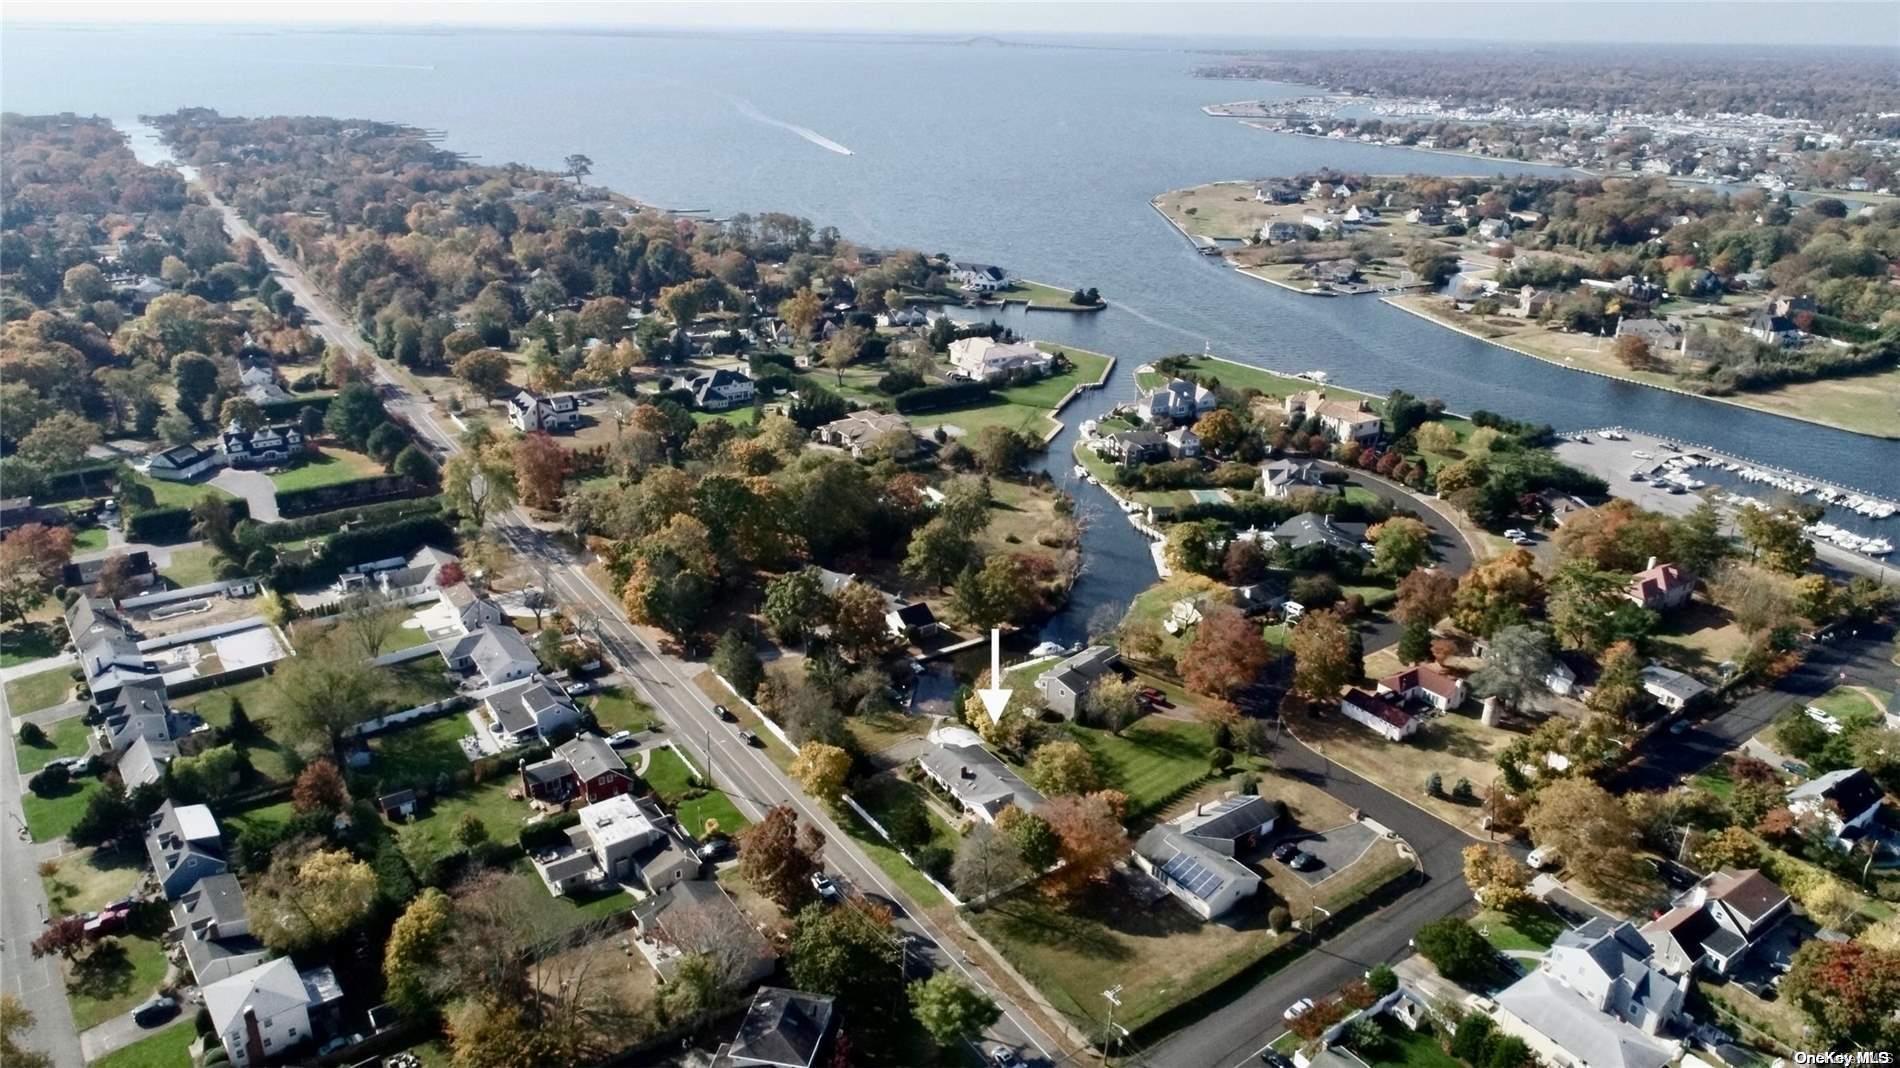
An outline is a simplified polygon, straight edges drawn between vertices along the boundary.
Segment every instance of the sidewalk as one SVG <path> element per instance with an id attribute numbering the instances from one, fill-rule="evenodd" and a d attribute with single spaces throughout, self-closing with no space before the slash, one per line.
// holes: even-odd
<path id="1" fill-rule="evenodd" d="M 77 656 L 73 653 L 61 653 L 54 656 L 43 658 L 0 670 L 0 682 L 6 682 L 51 669 L 77 664 Z"/>

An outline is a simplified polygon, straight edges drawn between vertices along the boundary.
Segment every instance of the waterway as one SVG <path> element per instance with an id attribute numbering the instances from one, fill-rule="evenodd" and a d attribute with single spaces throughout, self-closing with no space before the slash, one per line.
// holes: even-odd
<path id="1" fill-rule="evenodd" d="M 1481 407 L 1566 428 L 1624 424 L 1900 498 L 1900 445 L 1561 369 L 1449 332 L 1373 300 L 1314 300 L 1261 284 L 1198 255 L 1148 204 L 1158 192 L 1217 179 L 1286 174 L 1327 166 L 1367 172 L 1492 173 L 1512 166 L 1375 146 L 1269 134 L 1201 114 L 1200 105 L 1235 95 L 1235 86 L 1191 78 L 1196 42 L 1069 39 L 996 43 L 826 37 L 417 31 L 409 34 L 158 26 L 133 32 L 10 27 L 0 43 L 0 106 L 23 113 L 70 111 L 125 117 L 202 105 L 234 114 L 323 114 L 396 120 L 446 132 L 446 146 L 492 162 L 517 161 L 554 168 L 572 151 L 594 159 L 591 180 L 666 207 L 800 213 L 869 245 L 921 248 L 1003 265 L 1025 278 L 1098 287 L 1114 306 L 1094 316 L 1012 312 L 1027 334 L 1119 356 L 1116 380 L 1070 409 L 1071 425 L 1133 394 L 1133 368 L 1172 351 L 1212 352 L 1284 371 L 1324 369 L 1339 383 L 1379 393 L 1399 386 L 1466 412 Z M 1088 571 L 1051 637 L 1072 640 L 1102 606 L 1123 603 L 1153 577 L 1144 546 L 1099 493 L 1087 542 Z M 1066 473 L 1073 428 L 1051 446 L 1050 466 Z M 1305 89 L 1250 84 L 1243 96 L 1300 95 Z"/>

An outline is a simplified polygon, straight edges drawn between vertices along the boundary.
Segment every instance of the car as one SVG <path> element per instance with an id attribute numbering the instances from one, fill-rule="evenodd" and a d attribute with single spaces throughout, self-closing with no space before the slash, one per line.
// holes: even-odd
<path id="1" fill-rule="evenodd" d="M 745 744 L 751 747 L 762 747 L 763 743 L 757 734 L 748 730 L 741 730 L 737 734 Z"/>
<path id="2" fill-rule="evenodd" d="M 1526 864 L 1533 869 L 1554 868 L 1560 864 L 1560 858 L 1555 850 L 1549 847 L 1538 847 L 1531 850 L 1526 859 Z"/>
<path id="3" fill-rule="evenodd" d="M 1654 458 L 1652 453 L 1642 450 L 1632 450 L 1631 454 L 1634 458 L 1646 460 Z"/>
<path id="4" fill-rule="evenodd" d="M 609 745 L 617 748 L 637 745 L 637 740 L 631 730 L 619 730 L 608 736 L 606 740 Z"/>
<path id="5" fill-rule="evenodd" d="M 131 917 L 132 910 L 129 906 L 109 907 L 86 918 L 84 929 L 87 938 L 98 938 L 117 933 L 125 929 Z"/>
<path id="6" fill-rule="evenodd" d="M 1312 998 L 1301 998 L 1288 1007 L 1283 1013 L 1283 1020 L 1289 1022 L 1298 1018 L 1315 1007 Z"/>
<path id="7" fill-rule="evenodd" d="M 1691 725 L 1687 720 L 1676 720 L 1668 729 L 1671 735 L 1680 735 L 1685 733 L 1690 729 Z"/>
<path id="8" fill-rule="evenodd" d="M 708 862 L 716 862 L 732 856 L 732 847 L 730 839 L 721 836 L 710 839 L 699 846 L 696 853 L 700 860 Z"/>
<path id="9" fill-rule="evenodd" d="M 1792 775 L 1806 777 L 1811 774 L 1811 769 L 1800 761 L 1783 761 L 1780 765 L 1781 770 Z"/>
<path id="10" fill-rule="evenodd" d="M 1296 854 L 1300 852 L 1299 848 L 1291 842 L 1284 842 L 1274 848 L 1271 855 L 1275 860 L 1284 862 L 1288 861 Z"/>
<path id="11" fill-rule="evenodd" d="M 1309 871 L 1323 866 L 1323 862 L 1311 853 L 1299 850 L 1287 862 L 1288 866 L 1297 871 Z"/>
<path id="12" fill-rule="evenodd" d="M 842 895 L 834 880 L 825 872 L 814 872 L 811 878 L 811 883 L 815 891 L 819 894 L 820 898 L 828 902 L 835 902 L 841 899 Z"/>
<path id="13" fill-rule="evenodd" d="M 134 1007 L 131 1013 L 134 1023 L 141 1027 L 152 1027 L 171 1019 L 179 1013 L 178 1002 L 170 996 L 156 995 Z"/>
<path id="14" fill-rule="evenodd" d="M 1015 1050 L 1002 1046 L 997 1046 L 989 1051 L 989 1063 L 996 1068 L 1026 1068 L 1025 1062 L 1018 1056 Z"/>
<path id="15" fill-rule="evenodd" d="M 564 684 L 564 691 L 571 696 L 579 696 L 593 692 L 596 687 L 590 680 L 579 680 Z"/>
<path id="16" fill-rule="evenodd" d="M 1271 1068 L 1294 1068 L 1293 1062 L 1284 1055 L 1270 1048 L 1260 1050 L 1259 1057 L 1260 1061 Z"/>
<path id="17" fill-rule="evenodd" d="M 1534 539 L 1528 536 L 1520 536 L 1508 539 L 1514 544 L 1521 547 L 1530 546 L 1534 544 Z"/>
<path id="18" fill-rule="evenodd" d="M 344 1035 L 338 1035 L 325 1042 L 318 1050 L 319 1056 L 326 1056 L 331 1053 L 356 1045 L 364 1040 L 364 1036 L 359 1033 Z"/>
<path id="19" fill-rule="evenodd" d="M 1511 528 L 1506 530 L 1502 533 L 1505 538 L 1513 540 L 1528 536 L 1524 530 L 1517 528 Z"/>
<path id="20" fill-rule="evenodd" d="M 724 704 L 718 704 L 714 706 L 714 712 L 719 719 L 726 722 L 736 722 L 736 717 Z"/>
<path id="21" fill-rule="evenodd" d="M 1137 691 L 1138 698 L 1142 701 L 1157 707 L 1166 708 L 1171 706 L 1171 702 L 1163 691 L 1153 687 L 1143 687 Z"/>
<path id="22" fill-rule="evenodd" d="M 1628 475 L 1629 481 L 1641 483 L 1646 481 L 1646 475 L 1640 471 L 1633 471 Z"/>

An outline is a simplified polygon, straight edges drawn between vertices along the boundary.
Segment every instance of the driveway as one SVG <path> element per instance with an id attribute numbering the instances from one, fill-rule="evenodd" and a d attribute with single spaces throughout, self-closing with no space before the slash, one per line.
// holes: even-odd
<path id="1" fill-rule="evenodd" d="M 1283 840 L 1294 842 L 1303 850 L 1321 861 L 1320 867 L 1307 871 L 1289 870 L 1309 886 L 1315 886 L 1342 872 L 1356 862 L 1379 837 L 1375 831 L 1361 823 L 1353 822 L 1323 831 L 1293 836 Z"/>
<path id="2" fill-rule="evenodd" d="M 246 500 L 250 508 L 250 517 L 257 522 L 273 522 L 280 519 L 274 485 L 268 476 L 259 471 L 228 468 L 222 468 L 210 483 Z"/>
<path id="3" fill-rule="evenodd" d="M 135 1023 L 129 1011 L 79 1034 L 81 1050 L 89 1062 L 173 1027 L 188 1025 L 195 1014 L 195 1007 L 186 1001 L 181 1006 L 181 1011 L 173 1020 L 158 1028 L 146 1028 Z"/>

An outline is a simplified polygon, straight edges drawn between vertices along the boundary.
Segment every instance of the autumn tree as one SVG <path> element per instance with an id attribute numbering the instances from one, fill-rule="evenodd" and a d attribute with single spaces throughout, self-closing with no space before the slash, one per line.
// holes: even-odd
<path id="1" fill-rule="evenodd" d="M 1538 846 L 1556 851 L 1568 870 L 1602 893 L 1624 893 L 1637 865 L 1633 850 L 1638 841 L 1637 830 L 1624 807 L 1600 785 L 1584 777 L 1565 777 L 1545 784 L 1537 793 L 1526 816 L 1525 826 Z"/>
<path id="2" fill-rule="evenodd" d="M 823 363 L 834 371 L 836 384 L 843 387 L 842 371 L 857 360 L 866 338 L 865 330 L 856 326 L 846 326 L 834 331 L 823 347 Z"/>
<path id="3" fill-rule="evenodd" d="M 295 780 L 291 797 L 294 810 L 300 813 L 322 811 L 334 814 L 340 813 L 349 807 L 351 800 L 346 784 L 336 765 L 330 759 L 320 758 L 307 765 Z"/>
<path id="4" fill-rule="evenodd" d="M 1235 413 L 1227 409 L 1217 409 L 1201 417 L 1194 425 L 1193 431 L 1201 440 L 1205 448 L 1216 455 L 1226 455 L 1239 446 L 1246 433 L 1245 425 Z"/>
<path id="5" fill-rule="evenodd" d="M 59 572 L 71 555 L 72 535 L 65 527 L 53 528 L 35 523 L 17 528 L 0 540 L 0 621 L 10 620 L 25 623 L 29 615 L 44 604 Z"/>
<path id="6" fill-rule="evenodd" d="M 485 525 L 487 518 L 512 506 L 517 497 L 513 467 L 486 456 L 481 450 L 465 450 L 454 454 L 442 468 L 441 483 L 444 498 L 451 508 L 477 530 Z"/>
<path id="7" fill-rule="evenodd" d="M 830 613 L 830 599 L 826 596 L 818 570 L 813 567 L 787 573 L 773 580 L 767 585 L 762 611 L 765 622 L 775 638 L 783 643 L 803 640 L 812 630 L 828 621 Z"/>
<path id="8" fill-rule="evenodd" d="M 1044 881 L 1045 890 L 1058 897 L 1070 898 L 1105 878 L 1119 860 L 1127 855 L 1131 847 L 1126 832 L 1110 798 L 1103 792 L 1052 798 L 1044 810 L 1044 817 L 1056 837 L 1063 866 Z"/>
<path id="9" fill-rule="evenodd" d="M 1800 512 L 1789 509 L 1744 507 L 1736 510 L 1735 522 L 1753 559 L 1772 571 L 1795 576 L 1805 571 L 1814 559 L 1815 550 L 1805 531 L 1807 520 Z"/>
<path id="10" fill-rule="evenodd" d="M 802 745 L 788 769 L 789 775 L 803 787 L 806 792 L 834 806 L 839 804 L 851 766 L 851 756 L 841 748 L 820 742 L 807 742 Z"/>
<path id="11" fill-rule="evenodd" d="M 989 671 L 986 667 L 977 677 L 961 709 L 962 719 L 993 747 L 1012 754 L 1020 754 L 1040 718 L 1041 706 L 1036 690 L 1028 687 L 1014 687 L 1001 715 L 993 719 L 976 692 L 991 686 Z"/>
<path id="12" fill-rule="evenodd" d="M 890 644 L 891 636 L 885 617 L 887 609 L 883 594 L 866 583 L 853 581 L 845 585 L 833 599 L 830 613 L 833 638 L 837 644 L 855 659 L 861 662 L 875 656 Z"/>
<path id="13" fill-rule="evenodd" d="M 1564 563 L 1550 581 L 1547 610 L 1549 619 L 1558 639 L 1567 647 L 1594 654 L 1619 641 L 1640 641 L 1652 628 L 1656 620 L 1653 613 L 1629 599 L 1629 575 L 1600 569 L 1587 561 L 1576 560 Z"/>
<path id="14" fill-rule="evenodd" d="M 850 1011 L 865 1013 L 892 1005 L 890 983 L 898 976 L 902 950 L 887 909 L 860 899 L 849 900 L 842 907 L 830 908 L 814 903 L 797 912 L 790 944 L 788 974 L 798 990 L 834 996 Z"/>
<path id="15" fill-rule="evenodd" d="M 1824 1044 L 1840 1048 L 1850 1043 L 1865 1048 L 1891 1048 L 1900 1043 L 1900 1025 L 1894 1021 L 1900 1009 L 1900 953 L 1851 942 L 1834 942 L 1816 939 L 1806 942 L 1797 951 L 1782 983 L 1781 994 L 1801 1009 L 1815 1027 L 1816 1035 Z"/>
<path id="16" fill-rule="evenodd" d="M 1528 889 L 1532 876 L 1528 867 L 1512 855 L 1492 845 L 1475 842 L 1464 849 L 1462 855 L 1465 880 L 1482 906 L 1489 909 L 1506 910 L 1525 904 L 1531 899 Z"/>
<path id="17" fill-rule="evenodd" d="M 1047 796 L 1084 794 L 1101 788 L 1101 776 L 1089 751 L 1075 740 L 1064 739 L 1044 743 L 1033 752 L 1027 770 L 1028 780 Z"/>
<path id="18" fill-rule="evenodd" d="M 53 1068 L 53 1059 L 49 1054 L 28 1048 L 22 1044 L 23 1037 L 31 1033 L 35 1024 L 35 1018 L 14 993 L 0 994 L 0 1063 L 12 1068 Z"/>
<path id="19" fill-rule="evenodd" d="M 510 388 L 511 363 L 505 354 L 495 349 L 485 348 L 470 352 L 458 358 L 452 366 L 454 375 L 484 397 L 499 396 Z"/>
<path id="20" fill-rule="evenodd" d="M 1421 521 L 1407 516 L 1397 516 L 1371 527 L 1366 534 L 1374 546 L 1373 566 L 1382 574 L 1395 577 L 1404 576 L 1425 565 L 1431 558 L 1431 529 Z"/>
<path id="21" fill-rule="evenodd" d="M 1633 335 L 1624 335 L 1615 339 L 1614 354 L 1619 361 L 1631 370 L 1645 371 L 1661 369 L 1662 363 L 1653 355 L 1649 343 L 1643 338 Z"/>
<path id="22" fill-rule="evenodd" d="M 1601 658 L 1597 682 L 1586 702 L 1589 708 L 1595 711 L 1621 718 L 1627 717 L 1644 699 L 1641 671 L 1645 662 L 1632 644 L 1625 641 L 1615 643 L 1605 650 Z"/>
<path id="23" fill-rule="evenodd" d="M 913 1014 L 918 1022 L 939 1046 L 948 1048 L 961 1041 L 974 1039 L 1001 1018 L 1001 1011 L 994 1001 L 951 972 L 946 970 L 936 972 L 927 979 L 913 982 L 907 988 Z"/>
<path id="24" fill-rule="evenodd" d="M 412 900 L 394 923 L 384 949 L 383 972 L 386 984 L 385 998 L 411 1019 L 427 1019 L 435 1010 L 441 958 L 453 924 L 452 900 L 439 889 L 431 887 Z"/>
<path id="25" fill-rule="evenodd" d="M 809 341 L 822 310 L 822 304 L 817 294 L 809 289 L 801 289 L 778 305 L 777 312 L 779 317 L 800 339 Z"/>
<path id="26" fill-rule="evenodd" d="M 1712 871 L 1724 868 L 1752 868 L 1758 864 L 1761 856 L 1761 843 L 1743 827 L 1726 827 L 1709 836 L 1698 845 L 1694 853 L 1695 863 L 1704 870 Z"/>
<path id="27" fill-rule="evenodd" d="M 1520 549 L 1478 564 L 1460 580 L 1450 613 L 1454 623 L 1467 632 L 1488 637 L 1504 627 L 1524 623 L 1541 606 L 1544 598 L 1543 582 L 1534 568 L 1534 558 L 1526 551 Z"/>
<path id="28" fill-rule="evenodd" d="M 72 914 L 51 919 L 29 944 L 30 953 L 36 959 L 53 955 L 70 963 L 85 953 L 94 943 L 86 929 L 86 920 L 84 916 Z"/>
<path id="29" fill-rule="evenodd" d="M 1087 724 L 1107 730 L 1112 734 L 1119 735 L 1122 729 L 1136 721 L 1142 715 L 1142 704 L 1137 684 L 1112 672 L 1096 680 L 1085 694 L 1082 705 L 1082 717 Z"/>
<path id="30" fill-rule="evenodd" d="M 1497 631 L 1490 640 L 1483 663 L 1470 679 L 1472 691 L 1482 696 L 1496 698 L 1508 708 L 1518 709 L 1535 696 L 1548 692 L 1547 678 L 1555 662 L 1549 633 L 1539 627 L 1528 625 L 1512 625 Z"/>
<path id="31" fill-rule="evenodd" d="M 253 929 L 260 940 L 280 953 L 293 953 L 336 941 L 368 917 L 376 899 L 376 878 L 369 864 L 342 850 L 319 849 L 309 842 L 293 841 L 280 845 L 267 872 L 253 885 L 249 898 Z"/>
<path id="32" fill-rule="evenodd" d="M 513 478 L 522 502 L 531 508 L 546 511 L 554 509 L 559 501 L 564 481 L 571 465 L 570 453 L 545 432 L 536 431 L 523 436 L 515 442 L 512 450 L 514 463 Z"/>
<path id="33" fill-rule="evenodd" d="M 1363 673 L 1353 626 L 1334 609 L 1307 612 L 1295 625 L 1288 637 L 1288 647 L 1294 659 L 1293 690 L 1310 701 L 1323 704 L 1337 701 L 1341 689 L 1357 681 Z"/>
<path id="34" fill-rule="evenodd" d="M 821 857 L 825 842 L 823 834 L 810 825 L 800 826 L 794 811 L 789 805 L 778 805 L 767 811 L 759 822 L 740 831 L 737 836 L 740 873 L 752 887 L 787 911 L 794 911 L 812 895 L 810 876 L 821 868 Z"/>
<path id="35" fill-rule="evenodd" d="M 1272 657 L 1260 628 L 1237 609 L 1228 605 L 1208 607 L 1180 659 L 1182 679 L 1191 690 L 1210 696 L 1228 698 L 1252 685 Z"/>

